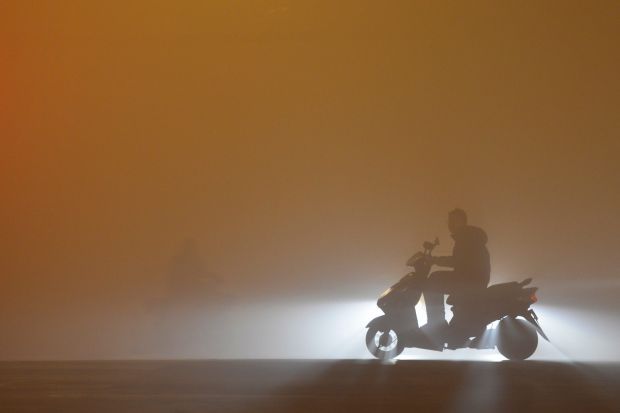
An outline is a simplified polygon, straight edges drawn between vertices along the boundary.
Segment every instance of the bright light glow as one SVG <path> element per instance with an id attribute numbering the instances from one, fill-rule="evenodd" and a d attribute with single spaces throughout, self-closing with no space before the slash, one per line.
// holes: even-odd
<path id="1" fill-rule="evenodd" d="M 186 332 L 178 335 L 183 339 L 183 351 L 192 357 L 231 358 L 373 359 L 365 345 L 366 325 L 372 319 L 383 314 L 374 300 L 363 301 L 321 302 L 260 302 L 229 308 L 226 312 L 191 318 L 183 317 L 184 331 L 191 330 L 191 336 Z M 602 313 L 537 305 L 532 306 L 538 315 L 540 324 L 551 340 L 551 344 L 539 336 L 539 345 L 531 360 L 579 361 L 618 361 L 620 356 L 615 347 L 620 340 L 620 331 L 610 327 L 617 324 L 614 314 Z M 504 359 L 496 349 L 488 350 L 463 349 L 438 352 L 407 347 L 398 358 L 402 360 L 463 360 L 500 361 Z M 426 314 L 423 299 L 415 308 L 421 326 L 426 323 Z M 452 315 L 447 311 L 448 319 Z"/>

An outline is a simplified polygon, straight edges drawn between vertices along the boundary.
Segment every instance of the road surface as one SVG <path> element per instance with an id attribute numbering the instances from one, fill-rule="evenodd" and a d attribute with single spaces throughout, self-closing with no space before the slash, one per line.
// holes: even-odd
<path id="1" fill-rule="evenodd" d="M 218 412 L 415 412 L 620 412 L 620 364 L 576 364 L 533 361 L 525 362 L 403 361 L 387 364 L 367 360 L 319 361 L 269 360 L 260 361 L 240 360 L 236 361 L 108 361 L 84 362 L 0 362 L 0 413 L 38 412 L 87 413 L 161 412 L 171 413 Z"/>

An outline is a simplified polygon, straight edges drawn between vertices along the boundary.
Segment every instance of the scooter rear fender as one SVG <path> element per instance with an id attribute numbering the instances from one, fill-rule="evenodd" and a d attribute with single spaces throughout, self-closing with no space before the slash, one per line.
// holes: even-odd
<path id="1" fill-rule="evenodd" d="M 525 313 L 524 315 L 523 313 L 523 317 L 528 321 L 535 327 L 537 331 L 546 341 L 550 342 L 550 340 L 549 339 L 540 326 L 537 322 L 538 318 L 535 312 L 531 309 Z"/>

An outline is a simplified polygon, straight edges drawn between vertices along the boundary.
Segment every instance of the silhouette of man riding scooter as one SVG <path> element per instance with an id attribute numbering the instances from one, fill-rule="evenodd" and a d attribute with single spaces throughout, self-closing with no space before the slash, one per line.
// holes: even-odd
<path id="1" fill-rule="evenodd" d="M 440 241 L 423 243 L 423 251 L 415 253 L 406 263 L 415 270 L 406 275 L 384 292 L 377 301 L 377 306 L 385 313 L 373 319 L 367 324 L 366 347 L 376 357 L 383 360 L 395 358 L 407 347 L 440 351 L 463 348 L 482 349 L 496 349 L 508 359 L 523 360 L 531 356 L 538 346 L 538 335 L 548 339 L 538 323 L 538 318 L 531 305 L 537 302 L 536 287 L 527 287 L 533 281 L 529 278 L 519 282 L 504 282 L 487 287 L 490 277 L 490 258 L 486 247 L 487 237 L 483 230 L 467 224 L 467 216 L 463 210 L 455 209 L 449 213 L 448 226 L 455 242 L 452 256 L 436 257 L 431 254 Z M 423 326 L 419 325 L 415 309 L 416 304 L 420 301 L 423 293 L 425 297 L 428 319 L 428 323 Z M 444 294 L 450 294 L 445 303 L 452 306 L 453 317 L 448 324 L 445 319 Z M 433 265 L 452 267 L 451 271 L 430 271 Z"/>

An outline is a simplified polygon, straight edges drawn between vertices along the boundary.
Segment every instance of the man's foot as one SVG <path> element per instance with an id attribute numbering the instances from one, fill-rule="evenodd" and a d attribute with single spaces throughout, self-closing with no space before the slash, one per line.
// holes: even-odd
<path id="1" fill-rule="evenodd" d="M 464 348 L 470 346 L 470 338 L 471 334 L 467 334 L 471 330 L 458 324 L 450 324 L 448 336 L 447 334 L 446 339 L 446 348 L 454 350 L 455 349 Z"/>

